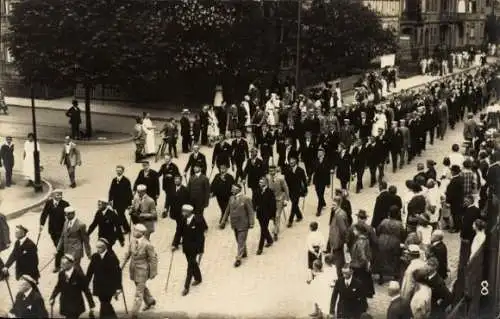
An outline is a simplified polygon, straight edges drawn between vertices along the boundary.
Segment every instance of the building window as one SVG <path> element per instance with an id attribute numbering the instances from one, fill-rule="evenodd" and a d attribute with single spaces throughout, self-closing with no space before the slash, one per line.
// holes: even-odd
<path id="1" fill-rule="evenodd" d="M 5 61 L 8 63 L 13 63 L 14 61 L 14 59 L 9 49 L 6 49 L 5 52 Z"/>
<path id="2" fill-rule="evenodd" d="M 475 27 L 474 25 L 470 25 L 469 32 L 469 37 L 470 39 L 474 39 L 475 37 Z"/>
<path id="3" fill-rule="evenodd" d="M 4 0 L 4 7 L 3 9 L 5 16 L 9 16 L 12 10 L 12 4 L 10 0 Z"/>

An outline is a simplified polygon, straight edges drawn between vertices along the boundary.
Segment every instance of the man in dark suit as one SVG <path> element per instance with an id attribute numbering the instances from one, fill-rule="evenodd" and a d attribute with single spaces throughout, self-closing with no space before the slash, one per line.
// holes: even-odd
<path id="1" fill-rule="evenodd" d="M 95 304 L 88 286 L 88 282 L 86 277 L 80 267 L 75 267 L 75 260 L 73 256 L 67 253 L 62 259 L 61 264 L 63 270 L 58 275 L 58 280 L 51 295 L 49 302 L 51 306 L 55 304 L 55 299 L 60 293 L 60 302 L 59 313 L 69 319 L 78 318 L 85 310 L 85 305 L 82 293 L 85 295 L 90 308 L 89 314 L 94 312 Z"/>
<path id="2" fill-rule="evenodd" d="M 372 121 L 367 118 L 367 116 L 366 112 L 361 112 L 360 114 L 360 118 L 358 122 L 359 130 L 359 138 L 363 140 L 364 143 L 368 137 L 371 136 L 372 125 Z"/>
<path id="3" fill-rule="evenodd" d="M 91 224 L 89 225 L 88 232 L 88 237 L 92 234 L 96 227 L 98 228 L 98 238 L 102 238 L 106 239 L 109 244 L 109 246 L 111 249 L 117 240 L 119 240 L 121 246 L 124 247 L 124 237 L 121 228 L 121 223 L 117 213 L 108 203 L 106 199 L 100 199 L 98 202 L 98 209 Z"/>
<path id="4" fill-rule="evenodd" d="M 243 165 L 245 161 L 249 159 L 249 149 L 248 144 L 246 140 L 242 138 L 242 132 L 238 130 L 236 132 L 236 138 L 232 142 L 232 155 L 231 157 L 233 168 L 236 167 L 236 171 L 235 178 L 238 182 L 243 175 Z"/>
<path id="5" fill-rule="evenodd" d="M 162 216 L 164 218 L 166 218 L 169 210 L 172 204 L 170 197 L 172 192 L 175 187 L 174 182 L 174 177 L 180 175 L 180 172 L 178 166 L 172 162 L 172 158 L 171 155 L 165 155 L 165 162 L 161 166 L 159 172 L 159 176 L 162 177 L 162 188 L 165 193 L 165 201 L 164 210 Z"/>
<path id="6" fill-rule="evenodd" d="M 389 199 L 391 196 L 387 189 L 387 182 L 383 181 L 379 183 L 379 190 L 380 192 L 376 199 L 372 217 L 371 225 L 375 230 L 379 226 L 382 221 L 388 216 L 390 205 L 392 205 Z"/>
<path id="7" fill-rule="evenodd" d="M 190 148 L 191 142 L 191 125 L 190 121 L 188 117 L 189 113 L 189 110 L 183 108 L 182 112 L 182 116 L 180 120 L 182 143 L 182 152 L 184 153 L 188 153 Z"/>
<path id="8" fill-rule="evenodd" d="M 87 269 L 86 279 L 88 284 L 93 280 L 93 295 L 98 297 L 100 304 L 99 318 L 111 319 L 118 318 L 111 303 L 113 296 L 118 297 L 122 289 L 122 270 L 121 272 L 119 261 L 115 253 L 110 247 L 110 243 L 104 238 L 100 238 L 96 245 L 97 252 L 92 255 L 90 259 L 90 263 Z"/>
<path id="9" fill-rule="evenodd" d="M 465 196 L 464 202 L 464 206 L 465 210 L 463 214 L 462 221 L 461 229 L 459 229 L 460 233 L 461 243 L 461 251 L 466 252 L 467 257 L 469 255 L 473 239 L 475 236 L 475 232 L 473 226 L 475 220 L 481 218 L 481 213 L 479 208 L 475 205 L 473 195 L 469 194 Z"/>
<path id="10" fill-rule="evenodd" d="M 296 216 L 296 221 L 300 222 L 303 218 L 301 211 L 299 207 L 299 201 L 301 197 L 305 197 L 307 194 L 307 180 L 305 172 L 302 168 L 297 165 L 297 158 L 291 157 L 289 162 L 290 166 L 283 172 L 288 186 L 290 199 L 291 203 L 291 211 L 288 222 L 287 227 L 292 227 L 293 222 Z"/>
<path id="11" fill-rule="evenodd" d="M 205 233 L 208 228 L 206 223 L 202 216 L 193 214 L 193 207 L 190 205 L 182 205 L 182 217 L 181 226 L 176 231 L 175 238 L 177 239 L 173 242 L 172 249 L 173 253 L 177 249 L 182 239 L 183 253 L 185 254 L 188 266 L 187 267 L 187 273 L 182 294 L 184 296 L 188 294 L 191 286 L 198 286 L 202 281 L 202 277 L 197 257 L 204 253 Z M 194 278 L 194 282 L 192 282 L 193 276 Z"/>
<path id="12" fill-rule="evenodd" d="M 446 245 L 443 242 L 443 230 L 434 230 L 431 237 L 431 244 L 429 248 L 429 255 L 427 259 L 434 258 L 438 261 L 438 266 L 437 273 L 442 279 L 446 279 L 448 276 L 448 254 Z"/>
<path id="13" fill-rule="evenodd" d="M 315 187 L 316 192 L 318 199 L 318 204 L 317 209 L 316 216 L 320 216 L 323 208 L 327 206 L 324 197 L 325 188 L 331 187 L 331 164 L 326 160 L 325 151 L 323 148 L 319 148 L 317 154 L 317 159 L 315 163 L 315 167 L 313 173 L 313 178 L 312 180 Z"/>
<path id="14" fill-rule="evenodd" d="M 210 186 L 211 195 L 216 197 L 219 207 L 221 211 L 221 219 L 226 209 L 231 195 L 231 188 L 235 181 L 235 180 L 231 174 L 227 173 L 228 169 L 228 164 L 222 163 L 219 168 L 220 172 L 215 176 Z M 220 224 L 220 218 L 219 221 Z"/>
<path id="15" fill-rule="evenodd" d="M 212 170 L 215 165 L 220 172 L 223 163 L 227 167 L 231 167 L 231 161 L 232 149 L 231 144 L 229 144 L 224 135 L 220 135 L 219 140 L 215 145 L 213 150 L 212 159 Z"/>
<path id="16" fill-rule="evenodd" d="M 391 301 L 387 310 L 386 317 L 388 319 L 412 319 L 412 313 L 409 302 L 401 297 L 400 292 L 400 284 L 396 281 L 389 282 L 388 293 L 391 298 Z"/>
<path id="17" fill-rule="evenodd" d="M 142 168 L 139 173 L 134 183 L 133 190 L 137 192 L 137 185 L 145 185 L 147 189 L 147 195 L 153 199 L 156 205 L 160 194 L 159 178 L 159 174 L 154 170 L 150 168 L 150 163 L 147 161 L 142 161 Z"/>
<path id="18" fill-rule="evenodd" d="M 300 146 L 300 156 L 303 162 L 305 167 L 308 180 L 308 185 L 311 181 L 312 177 L 315 167 L 315 163 L 317 159 L 318 150 L 318 146 L 313 140 L 310 132 L 306 132 L 305 137 Z"/>
<path id="19" fill-rule="evenodd" d="M 276 214 L 276 199 L 274 193 L 268 186 L 268 181 L 266 177 L 262 177 L 259 182 L 260 190 L 253 194 L 253 198 L 252 200 L 256 215 L 258 221 L 261 229 L 259 242 L 258 246 L 257 255 L 261 255 L 263 251 L 264 246 L 264 242 L 266 242 L 265 246 L 270 247 L 273 243 L 273 239 L 268 229 L 270 220 L 275 218 Z"/>
<path id="20" fill-rule="evenodd" d="M 449 232 L 455 232 L 459 231 L 462 227 L 462 214 L 464 198 L 464 183 L 463 178 L 460 174 L 460 167 L 456 165 L 452 165 L 451 170 L 451 174 L 452 176 L 446 190 L 446 202 L 450 209 L 453 221 L 453 229 Z"/>
<path id="21" fill-rule="evenodd" d="M 285 144 L 284 148 L 280 154 L 277 155 L 279 155 L 278 162 L 278 166 L 282 169 L 280 170 L 285 171 L 290 162 L 291 157 L 292 158 L 298 158 L 298 152 L 296 149 L 295 145 L 292 145 L 292 139 L 288 137 L 285 140 Z"/>
<path id="22" fill-rule="evenodd" d="M 194 213 L 199 214 L 203 216 L 204 208 L 208 207 L 210 195 L 210 183 L 208 178 L 202 173 L 202 169 L 199 164 L 195 164 L 193 168 L 194 169 L 193 173 L 190 177 L 189 181 L 187 185 L 187 189 L 189 196 L 189 200 L 190 204 L 194 207 Z"/>
<path id="23" fill-rule="evenodd" d="M 243 171 L 243 178 L 242 176 L 243 184 L 244 188 L 246 183 L 252 191 L 258 191 L 258 185 L 260 178 L 266 174 L 266 168 L 267 168 L 261 159 L 257 157 L 257 149 L 253 148 L 250 153 L 250 158 L 247 160 L 245 168 Z M 245 191 L 246 194 L 246 188 Z"/>
<path id="24" fill-rule="evenodd" d="M 189 169 L 190 173 L 190 175 L 194 175 L 194 170 L 195 164 L 199 166 L 201 169 L 202 174 L 206 175 L 207 169 L 207 163 L 205 155 L 199 152 L 199 145 L 195 144 L 194 146 L 193 144 L 193 151 L 190 155 L 188 161 L 184 170 L 184 175 L 185 177 Z"/>
<path id="25" fill-rule="evenodd" d="M 133 197 L 132 189 L 130 180 L 123 175 L 125 168 L 121 165 L 117 165 L 116 170 L 117 175 L 112 181 L 109 189 L 108 196 L 108 200 L 110 204 L 117 213 L 123 229 L 123 233 L 126 234 L 130 232 L 130 226 L 125 215 L 125 210 L 131 205 Z"/>
<path id="26" fill-rule="evenodd" d="M 182 220 L 182 209 L 183 205 L 189 204 L 189 194 L 187 189 L 182 183 L 182 177 L 179 175 L 174 177 L 174 188 L 171 194 L 171 205 L 169 214 L 171 219 L 173 219 L 176 223 L 176 230 L 174 238 L 173 243 L 181 241 L 177 237 L 181 231 L 180 229 Z"/>
<path id="27" fill-rule="evenodd" d="M 272 156 L 273 158 L 273 165 L 274 163 L 273 151 L 274 139 L 275 141 L 273 134 L 269 129 L 267 125 L 263 124 L 265 125 L 262 125 L 262 130 L 260 140 L 260 154 L 266 171 L 269 165 L 269 160 Z"/>
<path id="28" fill-rule="evenodd" d="M 346 190 L 351 177 L 351 168 L 352 160 L 348 151 L 343 143 L 339 143 L 338 156 L 336 163 L 336 176 L 340 181 L 342 190 Z"/>
<path id="29" fill-rule="evenodd" d="M 342 268 L 342 277 L 337 280 L 334 287 L 331 299 L 330 308 L 330 315 L 334 315 L 337 314 L 337 318 L 354 319 L 359 319 L 362 313 L 366 311 L 367 303 L 366 298 L 363 294 L 364 289 L 361 282 L 352 276 L 353 271 L 349 264 L 345 264 Z M 338 299 L 337 309 L 334 308 Z"/>
<path id="30" fill-rule="evenodd" d="M 12 142 L 12 137 L 7 135 L 6 141 L 0 148 L 0 168 L 3 166 L 5 169 L 5 177 L 6 187 L 9 187 L 14 184 L 16 184 L 12 182 L 12 175 L 14 164 L 14 145 Z"/>
<path id="31" fill-rule="evenodd" d="M 2 270 L 4 275 L 8 275 L 8 270 L 15 261 L 16 265 L 16 281 L 23 275 L 28 275 L 36 281 L 40 278 L 38 267 L 38 259 L 37 248 L 34 242 L 26 236 L 28 231 L 23 225 L 17 225 L 15 233 L 16 241 L 13 249 Z"/>
<path id="32" fill-rule="evenodd" d="M 8 315 L 9 318 L 22 318 L 29 319 L 48 318 L 49 315 L 46 309 L 44 301 L 38 289 L 36 280 L 28 275 L 23 275 L 20 279 L 19 291 L 16 296 L 13 306 Z"/>
<path id="33" fill-rule="evenodd" d="M 393 172 L 396 172 L 398 165 L 398 157 L 401 153 L 401 150 L 403 146 L 403 135 L 397 125 L 399 124 L 393 120 L 391 129 L 387 133 L 387 137 L 389 144 L 389 150 L 390 150 Z"/>
<path id="34" fill-rule="evenodd" d="M 356 174 L 356 193 L 359 193 L 363 187 L 363 178 L 366 167 L 367 158 L 369 155 L 366 150 L 365 146 L 361 140 L 356 140 L 351 148 L 352 152 L 350 154 L 352 161 L 352 165 L 351 169 L 353 174 Z"/>
<path id="35" fill-rule="evenodd" d="M 55 189 L 52 193 L 51 199 L 47 200 L 42 211 L 40 218 L 40 227 L 39 231 L 41 234 L 48 217 L 48 232 L 56 248 L 58 244 L 63 230 L 65 220 L 65 209 L 69 207 L 69 203 L 63 199 L 62 189 Z M 57 254 L 55 258 L 55 265 L 54 272 L 58 271 L 60 266 L 61 254 Z"/>
<path id="36" fill-rule="evenodd" d="M 446 285 L 444 281 L 437 272 L 439 266 L 436 258 L 430 258 L 427 262 L 428 267 L 430 268 L 428 277 L 427 278 L 427 282 L 432 291 L 431 304 L 431 314 L 430 318 L 442 318 L 446 317 L 446 309 L 451 305 L 452 301 L 452 295 Z"/>
<path id="37" fill-rule="evenodd" d="M 80 137 L 80 125 L 82 121 L 81 120 L 81 111 L 78 106 L 78 101 L 73 99 L 72 103 L 72 107 L 67 110 L 66 115 L 69 119 L 69 121 L 71 128 L 71 138 L 74 139 L 79 139 Z"/>

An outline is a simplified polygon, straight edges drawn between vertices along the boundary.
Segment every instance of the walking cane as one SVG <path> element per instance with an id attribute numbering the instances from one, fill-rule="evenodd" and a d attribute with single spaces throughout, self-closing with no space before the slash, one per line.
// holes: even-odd
<path id="1" fill-rule="evenodd" d="M 174 252 L 171 253 L 171 257 L 170 259 L 168 271 L 166 283 L 165 288 L 165 293 L 167 292 L 168 288 L 169 281 L 172 267 L 173 262 Z"/>
<path id="2" fill-rule="evenodd" d="M 212 165 L 208 178 L 210 181 L 213 172 L 214 166 L 215 165 Z"/>
<path id="3" fill-rule="evenodd" d="M 36 246 L 37 248 L 38 246 L 41 235 L 41 231 L 40 230 L 37 237 Z"/>
<path id="4" fill-rule="evenodd" d="M 244 193 L 246 196 L 246 185 L 243 181 L 243 187 Z"/>
<path id="5" fill-rule="evenodd" d="M 303 197 L 302 207 L 302 211 L 304 211 L 305 206 L 306 196 Z"/>
<path id="6" fill-rule="evenodd" d="M 40 270 L 39 272 L 41 273 L 53 262 L 56 257 L 56 255 L 54 255 Z"/>
<path id="7" fill-rule="evenodd" d="M 14 300 L 11 289 L 8 278 L 7 276 L 5 279 L 5 281 L 9 294 L 12 304 L 13 306 L 14 304 Z"/>
<path id="8" fill-rule="evenodd" d="M 53 302 L 50 306 L 50 318 L 53 318 L 53 310 L 54 306 Z"/>
<path id="9" fill-rule="evenodd" d="M 128 313 L 128 309 L 125 296 L 124 295 L 123 290 L 122 293 L 122 297 L 124 305 L 124 306 L 126 313 L 127 315 Z"/>

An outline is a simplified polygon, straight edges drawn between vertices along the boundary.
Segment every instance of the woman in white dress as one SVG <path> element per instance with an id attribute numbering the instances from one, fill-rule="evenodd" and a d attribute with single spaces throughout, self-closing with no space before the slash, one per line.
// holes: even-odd
<path id="1" fill-rule="evenodd" d="M 30 132 L 28 135 L 28 140 L 24 142 L 23 163 L 23 174 L 25 178 L 28 182 L 28 186 L 32 185 L 35 179 L 35 173 L 34 152 L 35 148 L 34 135 Z M 40 155 L 40 145 L 41 144 L 37 143 L 38 151 Z"/>
<path id="2" fill-rule="evenodd" d="M 219 137 L 220 133 L 218 121 L 214 110 L 211 106 L 208 111 L 208 118 L 209 124 L 207 132 L 208 137 L 210 146 L 218 137 Z"/>
<path id="3" fill-rule="evenodd" d="M 155 127 L 152 122 L 150 118 L 150 114 L 148 113 L 144 113 L 143 121 L 142 126 L 143 124 L 143 128 L 146 133 L 145 154 L 147 155 L 151 155 L 156 153 L 155 144 Z"/>

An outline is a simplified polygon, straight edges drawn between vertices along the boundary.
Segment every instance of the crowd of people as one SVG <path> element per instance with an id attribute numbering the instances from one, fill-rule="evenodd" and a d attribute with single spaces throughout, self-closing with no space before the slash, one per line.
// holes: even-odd
<path id="1" fill-rule="evenodd" d="M 122 292 L 121 270 L 129 262 L 129 274 L 136 287 L 131 314 L 136 318 L 144 302 L 146 311 L 157 303 L 147 287 L 147 282 L 154 279 L 159 271 L 156 249 L 150 240 L 160 219 L 169 217 L 177 223 L 172 243 L 172 253 L 181 247 L 188 263 L 182 296 L 188 295 L 192 287 L 202 284 L 201 260 L 205 250 L 205 232 L 209 227 L 203 213 L 214 196 L 220 209 L 219 228 L 224 228 L 228 222 L 233 230 L 237 248 L 233 267 L 241 267 L 250 254 L 247 249 L 248 231 L 258 222 L 261 234 L 256 255 L 262 254 L 284 236 L 283 223 L 289 228 L 304 219 L 304 202 L 308 193 L 313 191 L 317 197 L 316 217 L 329 211 L 329 233 L 326 237 L 321 234 L 317 222 L 312 222 L 307 240 L 308 276 L 306 283 L 311 287 L 313 318 L 336 314 L 338 318 L 366 318 L 370 299 L 375 293 L 373 277 L 382 285 L 389 278 L 389 293 L 392 297 L 387 318 L 442 318 L 452 303 L 452 295 L 443 281 L 449 276 L 447 250 L 443 240 L 443 231 L 460 232 L 461 242 L 469 248 L 460 261 L 467 261 L 484 241 L 484 229 L 490 218 L 485 208 L 492 198 L 498 202 L 500 156 L 496 142 L 500 116 L 492 83 L 498 72 L 497 65 L 486 65 L 470 73 L 459 74 L 436 81 L 419 90 L 407 90 L 376 102 L 367 98 L 346 106 L 336 88 L 327 86 L 306 96 L 286 88 L 281 92 L 261 91 L 252 84 L 240 105 L 206 106 L 191 120 L 189 110 L 183 110 L 180 122 L 170 118 L 161 130 L 163 148 L 156 149 L 154 134 L 155 127 L 148 114 L 138 119 L 134 131 L 136 161 L 143 167 L 133 182 L 125 176 L 125 167 L 118 165 L 109 189 L 109 196 L 100 200 L 94 220 L 88 227 L 76 217 L 76 210 L 63 199 L 63 191 L 55 190 L 51 199 L 46 203 L 40 218 L 40 232 L 48 222 L 48 231 L 57 251 L 54 262 L 54 272 L 58 274 L 58 282 L 48 301 L 52 306 L 60 293 L 60 314 L 70 318 L 77 318 L 85 311 L 84 294 L 91 309 L 95 306 L 88 284 L 93 281 L 93 294 L 99 298 L 101 318 L 116 317 L 111 300 Z M 10 315 L 17 317 L 46 317 L 47 312 L 36 286 L 39 276 L 36 246 L 27 236 L 27 228 L 17 226 L 15 248 L 1 270 L 5 276 L 12 264 L 16 262 L 16 278 L 26 281 L 16 298 Z M 419 159 L 429 145 L 445 136 L 449 125 L 451 129 L 466 116 L 464 132 L 465 146 L 453 145 L 451 154 L 443 160 L 444 172 L 437 174 L 433 160 L 423 165 Z M 353 212 L 349 197 L 352 182 L 357 193 L 366 188 L 362 178 L 368 167 L 370 187 L 378 186 L 380 193 L 375 203 L 370 224 L 367 210 Z M 80 152 L 71 137 L 67 137 L 61 152 L 61 164 L 67 165 L 71 188 L 76 186 L 75 167 L 81 164 Z M 416 177 L 405 182 L 406 190 L 399 195 L 396 185 L 389 185 L 384 173 L 387 165 L 395 172 L 417 161 Z M 181 169 L 176 163 L 178 138 L 184 153 L 190 153 L 187 165 Z M 159 171 L 152 170 L 148 157 L 165 151 Z M 120 261 L 111 248 L 116 242 L 129 245 L 125 256 Z M 88 239 L 96 228 L 99 238 L 93 255 Z M 213 145 L 211 163 L 199 147 Z M 79 264 L 85 254 L 91 261 L 85 274 Z M 9 163 L 10 154 L 7 148 L 0 155 L 3 164 Z M 332 206 L 327 208 L 325 194 L 327 187 L 331 190 Z M 159 203 L 160 192 L 165 192 L 165 203 Z M 76 127 L 72 138 L 78 139 Z M 68 112 L 71 124 L 74 113 Z M 334 190 L 335 178 L 340 186 Z"/>

